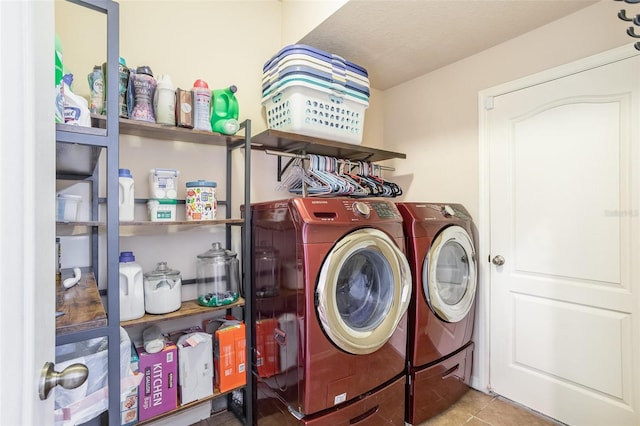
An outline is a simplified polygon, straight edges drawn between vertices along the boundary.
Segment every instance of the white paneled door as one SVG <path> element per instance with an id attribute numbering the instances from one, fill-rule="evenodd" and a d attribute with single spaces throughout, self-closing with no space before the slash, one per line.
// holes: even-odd
<path id="1" fill-rule="evenodd" d="M 54 390 L 46 401 L 40 400 L 38 391 L 41 371 L 45 362 L 55 361 L 55 186 L 54 67 L 54 1 L 4 1 L 0 0 L 0 267 L 0 381 L 3 385 L 0 391 L 0 425 L 32 425 L 45 426 L 54 424 Z"/>
<path id="2" fill-rule="evenodd" d="M 547 80 L 494 97 L 485 114 L 489 169 L 490 253 L 484 260 L 490 267 L 490 385 L 493 391 L 566 423 L 574 425 L 640 425 L 640 321 L 640 78 L 640 55 L 607 63 L 582 61 L 583 70 L 567 68 L 566 76 L 555 74 Z"/>

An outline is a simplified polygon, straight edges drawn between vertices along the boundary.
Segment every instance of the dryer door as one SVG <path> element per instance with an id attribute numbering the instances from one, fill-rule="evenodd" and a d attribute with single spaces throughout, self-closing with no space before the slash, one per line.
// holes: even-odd
<path id="1" fill-rule="evenodd" d="M 457 322 L 464 318 L 471 309 L 475 296 L 477 284 L 476 260 L 474 248 L 470 237 L 466 230 L 459 226 L 449 226 L 441 231 L 433 241 L 424 260 L 423 271 L 423 290 L 430 308 L 441 320 L 449 322 Z"/>
<path id="2" fill-rule="evenodd" d="M 335 345 L 347 352 L 355 354 L 370 354 L 385 344 L 394 332 L 399 322 L 407 309 L 411 294 L 411 275 L 407 259 L 391 238 L 380 230 L 366 228 L 354 231 L 337 242 L 325 259 L 320 272 L 316 289 L 316 305 L 322 328 Z"/>

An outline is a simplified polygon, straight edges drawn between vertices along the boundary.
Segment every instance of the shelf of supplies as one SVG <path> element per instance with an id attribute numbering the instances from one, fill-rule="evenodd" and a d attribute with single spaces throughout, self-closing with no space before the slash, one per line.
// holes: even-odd
<path id="1" fill-rule="evenodd" d="M 244 386 L 243 386 L 223 392 L 214 391 L 212 395 L 206 397 L 180 406 L 172 410 L 158 415 L 151 418 L 138 423 L 136 424 L 141 425 L 150 424 L 163 418 L 165 418 L 198 405 L 217 398 L 243 388 Z"/>
<path id="2" fill-rule="evenodd" d="M 177 141 L 218 146 L 228 146 L 244 141 L 244 137 L 224 135 L 218 133 L 160 124 L 146 122 L 128 119 L 120 117 L 119 120 L 119 130 L 121 134 L 136 136 L 158 140 Z M 92 115 L 92 126 L 103 129 L 106 125 L 106 117 L 99 115 Z"/>
<path id="3" fill-rule="evenodd" d="M 243 298 L 239 298 L 236 302 L 231 304 L 217 307 L 207 307 L 199 305 L 196 300 L 183 301 L 180 309 L 170 313 L 157 315 L 151 314 L 146 314 L 140 318 L 121 322 L 121 327 L 129 327 L 147 324 L 179 318 L 203 314 L 218 312 L 236 307 L 244 306 L 245 302 Z"/>
<path id="4" fill-rule="evenodd" d="M 81 331 L 90 330 L 107 326 L 107 318 L 94 275 L 90 268 L 81 268 L 82 272 L 80 281 L 74 286 L 68 289 L 64 288 L 61 283 L 56 285 L 56 311 L 65 313 L 56 318 L 56 335 L 60 336 Z M 62 269 L 62 280 L 73 276 L 72 269 Z"/>
<path id="5" fill-rule="evenodd" d="M 407 154 L 371 148 L 364 146 L 344 143 L 323 139 L 269 129 L 252 137 L 252 148 L 259 150 L 276 150 L 291 153 L 301 153 L 322 155 L 329 156 L 356 161 L 367 161 L 376 162 L 394 158 L 405 159 Z"/>

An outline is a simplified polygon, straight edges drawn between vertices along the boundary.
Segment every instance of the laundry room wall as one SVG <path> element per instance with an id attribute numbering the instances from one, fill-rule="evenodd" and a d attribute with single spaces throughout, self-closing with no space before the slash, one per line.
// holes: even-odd
<path id="1" fill-rule="evenodd" d="M 625 32 L 628 25 L 617 17 L 621 2 L 604 0 L 587 8 L 487 50 L 385 91 L 383 95 L 385 108 L 384 121 L 384 136 L 385 148 L 407 153 L 407 159 L 391 161 L 396 169 L 394 179 L 405 188 L 404 200 L 412 201 L 440 201 L 463 203 L 477 222 L 479 214 L 479 171 L 478 92 L 482 90 L 632 42 Z M 486 342 L 478 338 L 478 325 L 484 321 L 476 321 L 476 350 L 474 354 L 474 379 L 475 384 L 486 360 L 477 358 L 485 349 Z M 479 319 L 484 318 L 484 306 L 480 305 L 477 314 Z"/>

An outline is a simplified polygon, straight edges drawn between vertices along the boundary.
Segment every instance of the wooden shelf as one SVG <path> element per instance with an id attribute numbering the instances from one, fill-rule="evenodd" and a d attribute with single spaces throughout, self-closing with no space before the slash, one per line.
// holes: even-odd
<path id="1" fill-rule="evenodd" d="M 165 413 L 163 413 L 150 419 L 138 423 L 136 424 L 140 425 L 150 424 L 163 418 L 173 415 L 182 411 L 212 400 L 224 395 L 228 394 L 236 390 L 244 388 L 244 386 L 243 386 L 224 392 L 218 392 L 216 391 L 211 395 L 202 399 L 185 404 Z"/>
<path id="2" fill-rule="evenodd" d="M 65 290 L 61 283 L 56 285 L 56 311 L 65 313 L 56 318 L 56 335 L 60 336 L 68 334 L 107 326 L 107 318 L 94 275 L 90 268 L 81 268 L 82 272 L 82 276 L 77 285 Z M 73 276 L 72 269 L 62 269 L 62 281 L 67 278 Z"/>
<path id="3" fill-rule="evenodd" d="M 239 300 L 232 304 L 218 307 L 207 307 L 199 305 L 196 300 L 183 301 L 180 309 L 170 313 L 158 315 L 150 314 L 146 314 L 140 318 L 121 322 L 121 327 L 129 327 L 169 320 L 201 314 L 212 313 L 236 307 L 244 306 L 245 302 L 243 298 L 239 298 Z"/>
<path id="4" fill-rule="evenodd" d="M 166 125 L 157 124 L 123 118 L 119 118 L 119 130 L 121 135 L 123 134 L 136 136 L 158 140 L 177 141 L 218 146 L 229 146 L 244 141 L 244 137 L 224 135 L 218 133 Z M 92 115 L 92 126 L 102 129 L 106 127 L 106 117 L 99 115 Z"/>
<path id="5" fill-rule="evenodd" d="M 364 146 L 344 143 L 289 133 L 269 129 L 252 137 L 252 148 L 259 150 L 274 150 L 292 153 L 299 153 L 304 151 L 307 154 L 315 154 L 328 156 L 357 161 L 367 161 L 376 162 L 396 158 L 405 159 L 407 154 L 371 148 Z"/>
<path id="6" fill-rule="evenodd" d="M 140 221 L 120 222 L 119 229 L 120 237 L 150 235 L 157 235 L 162 232 L 168 234 L 186 231 L 203 227 L 207 227 L 225 225 L 240 225 L 244 224 L 244 219 L 221 219 L 219 220 L 197 221 L 184 221 L 162 222 Z"/>

